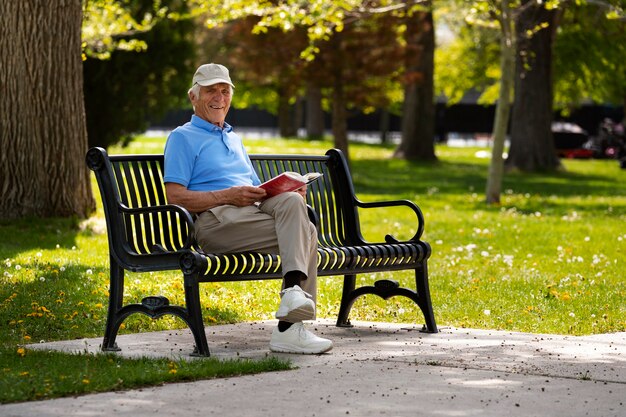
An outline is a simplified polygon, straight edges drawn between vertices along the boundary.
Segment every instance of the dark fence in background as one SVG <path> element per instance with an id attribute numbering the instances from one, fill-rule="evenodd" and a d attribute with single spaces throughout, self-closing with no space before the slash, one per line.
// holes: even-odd
<path id="1" fill-rule="evenodd" d="M 472 134 L 491 133 L 495 111 L 495 106 L 486 106 L 474 104 L 457 104 L 450 106 L 440 103 L 436 107 L 436 134 L 440 141 L 449 133 Z M 564 121 L 576 124 L 583 128 L 589 135 L 595 135 L 602 120 L 609 118 L 619 123 L 623 118 L 624 114 L 622 107 L 596 105 L 585 105 L 575 110 L 567 117 L 563 117 L 556 113 L 554 117 L 555 121 Z M 265 111 L 256 109 L 241 109 L 231 108 L 226 121 L 236 128 L 270 128 L 275 129 L 279 126 L 277 117 Z M 380 132 L 384 117 L 382 112 L 376 112 L 369 114 L 355 113 L 348 118 L 348 130 L 355 132 Z M 151 123 L 151 128 L 168 130 L 185 123 L 191 118 L 192 110 L 180 110 L 168 113 L 162 120 Z M 389 114 L 388 131 L 401 131 L 401 117 Z M 331 126 L 331 119 L 327 113 L 325 123 L 328 130 Z"/>

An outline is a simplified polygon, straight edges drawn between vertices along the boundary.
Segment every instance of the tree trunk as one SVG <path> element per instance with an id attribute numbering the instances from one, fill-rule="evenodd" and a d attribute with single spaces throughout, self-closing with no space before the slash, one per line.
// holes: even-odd
<path id="1" fill-rule="evenodd" d="M 553 116 L 552 72 L 552 49 L 556 23 L 556 11 L 544 9 L 543 4 L 523 6 L 516 20 L 517 44 L 515 94 L 511 123 L 511 143 L 509 156 L 506 162 L 507 169 L 517 169 L 530 172 L 550 171 L 561 167 L 560 161 L 556 153 L 551 127 Z M 541 25 L 548 23 L 548 27 L 536 30 Z M 532 35 L 526 34 L 535 31 Z"/>
<path id="2" fill-rule="evenodd" d="M 380 123 L 379 127 L 381 144 L 387 144 L 389 140 L 388 135 L 389 133 L 391 116 L 389 110 L 386 108 L 380 110 Z"/>
<path id="3" fill-rule="evenodd" d="M 503 154 L 505 141 L 508 128 L 509 116 L 511 108 L 511 100 L 514 83 L 515 53 L 515 43 L 514 22 L 511 13 L 509 0 L 503 0 L 501 4 L 501 18 L 500 22 L 501 30 L 501 54 L 500 61 L 501 73 L 499 97 L 496 107 L 495 117 L 493 129 L 493 143 L 492 154 L 486 188 L 486 202 L 489 204 L 496 204 L 500 203 L 500 199 L 503 177 L 504 165 Z"/>
<path id="4" fill-rule="evenodd" d="M 0 99 L 0 184 L 2 198 L 0 202 L 0 218 L 9 219 L 29 217 L 76 216 L 84 218 L 96 208 L 92 197 L 89 172 L 84 159 L 87 149 L 87 135 L 82 91 L 83 87 L 81 49 L 82 0 L 21 0 L 0 2 L 0 88 L 2 92 Z"/>
<path id="5" fill-rule="evenodd" d="M 290 97 L 286 96 L 279 88 L 278 119 L 279 131 L 279 135 L 284 138 L 290 137 L 294 137 L 298 134 L 294 127 L 295 125 L 295 116 L 294 112 L 295 108 L 290 102 Z"/>
<path id="6" fill-rule="evenodd" d="M 407 46 L 405 86 L 402 126 L 402 137 L 400 145 L 396 150 L 394 156 L 414 160 L 436 160 L 434 144 L 435 105 L 434 100 L 434 55 L 435 43 L 433 17 L 431 12 L 417 12 L 407 20 L 406 38 Z M 430 2 L 425 2 L 426 7 L 430 7 Z"/>
<path id="7" fill-rule="evenodd" d="M 322 139 L 324 134 L 325 127 L 324 120 L 324 115 L 322 107 L 322 93 L 320 88 L 312 85 L 307 86 L 306 109 L 306 130 L 308 139 L 315 140 Z"/>
<path id="8" fill-rule="evenodd" d="M 293 110 L 292 127 L 294 134 L 293 136 L 295 137 L 299 136 L 299 129 L 302 127 L 304 118 L 304 107 L 305 103 L 303 97 L 297 97 L 295 102 L 293 106 Z"/>
<path id="9" fill-rule="evenodd" d="M 347 99 L 346 99 L 343 86 L 344 82 L 344 76 L 342 62 L 335 62 L 333 70 L 332 113 L 332 131 L 334 139 L 334 146 L 342 151 L 349 162 L 348 144 L 347 113 Z M 336 32 L 331 39 L 332 47 L 337 51 L 335 56 L 341 56 L 340 51 L 341 51 L 343 32 Z"/>
<path id="10" fill-rule="evenodd" d="M 332 94 L 333 98 L 332 113 L 332 130 L 334 138 L 334 146 L 342 151 L 349 162 L 348 145 L 346 100 L 343 91 L 342 83 L 340 79 L 337 79 Z"/>

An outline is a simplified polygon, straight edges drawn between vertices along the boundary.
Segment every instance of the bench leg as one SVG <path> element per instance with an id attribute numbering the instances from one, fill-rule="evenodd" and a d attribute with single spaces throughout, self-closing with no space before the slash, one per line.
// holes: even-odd
<path id="1" fill-rule="evenodd" d="M 202 317 L 198 280 L 196 275 L 188 275 L 186 274 L 184 278 L 186 307 L 188 314 L 187 322 L 194 337 L 196 346 L 192 356 L 202 356 L 209 357 L 210 354 Z"/>
<path id="2" fill-rule="evenodd" d="M 336 326 L 339 327 L 352 327 L 352 326 L 348 317 L 354 300 L 351 296 L 351 293 L 355 290 L 356 282 L 356 275 L 352 274 L 353 275 L 344 275 L 344 281 L 341 302 Z"/>
<path id="3" fill-rule="evenodd" d="M 104 351 L 119 351 L 120 349 L 115 342 L 120 323 L 121 323 L 118 313 L 122 309 L 124 286 L 124 270 L 118 266 L 116 261 L 110 256 L 110 275 L 109 298 L 106 326 L 102 345 L 101 349 Z"/>
<path id="4" fill-rule="evenodd" d="M 426 324 L 426 328 L 425 332 L 434 333 L 438 332 L 434 316 L 428 281 L 428 271 L 427 262 L 423 261 L 420 267 L 415 269 L 416 288 L 418 295 L 418 305 L 422 311 Z"/>

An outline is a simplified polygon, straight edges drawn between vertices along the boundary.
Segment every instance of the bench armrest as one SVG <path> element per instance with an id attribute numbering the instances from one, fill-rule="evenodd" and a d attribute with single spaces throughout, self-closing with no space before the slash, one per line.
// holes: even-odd
<path id="1" fill-rule="evenodd" d="M 122 204 L 118 205 L 120 211 L 126 214 L 134 215 L 141 214 L 147 214 L 168 213 L 176 214 L 180 217 L 181 221 L 179 224 L 184 225 L 188 228 L 188 232 L 182 248 L 180 249 L 191 249 L 195 242 L 194 238 L 195 234 L 194 221 L 192 216 L 188 210 L 180 206 L 171 204 L 134 208 L 130 208 Z M 165 251 L 165 249 L 156 248 L 161 251 Z"/>
<path id="2" fill-rule="evenodd" d="M 415 214 L 417 218 L 417 229 L 415 235 L 408 240 L 411 242 L 419 241 L 419 239 L 423 233 L 424 229 L 424 217 L 421 211 L 417 205 L 411 201 L 407 200 L 395 200 L 376 202 L 363 202 L 356 199 L 355 203 L 357 207 L 366 209 L 369 208 L 380 208 L 396 206 L 405 206 L 411 209 Z M 388 243 L 402 243 L 397 239 L 388 233 L 385 237 L 385 241 Z"/>

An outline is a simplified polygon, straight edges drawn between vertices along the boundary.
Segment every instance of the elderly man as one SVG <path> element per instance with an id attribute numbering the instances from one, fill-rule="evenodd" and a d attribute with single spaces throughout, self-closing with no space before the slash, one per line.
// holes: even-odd
<path id="1" fill-rule="evenodd" d="M 164 178 L 168 201 L 186 208 L 197 215 L 195 225 L 197 242 L 205 252 L 224 253 L 251 251 L 280 254 L 284 280 L 280 304 L 275 316 L 279 321 L 271 336 L 270 349 L 277 352 L 317 354 L 332 349 L 332 341 L 317 336 L 304 328 L 302 321 L 315 319 L 315 304 L 317 264 L 317 231 L 309 219 L 304 198 L 307 188 L 267 198 L 265 190 L 259 188 L 260 182 L 240 138 L 225 121 L 231 102 L 234 87 L 226 67 L 212 63 L 200 66 L 195 73 L 188 95 L 195 111 L 190 121 L 172 131 L 165 146 L 165 167 Z"/>

